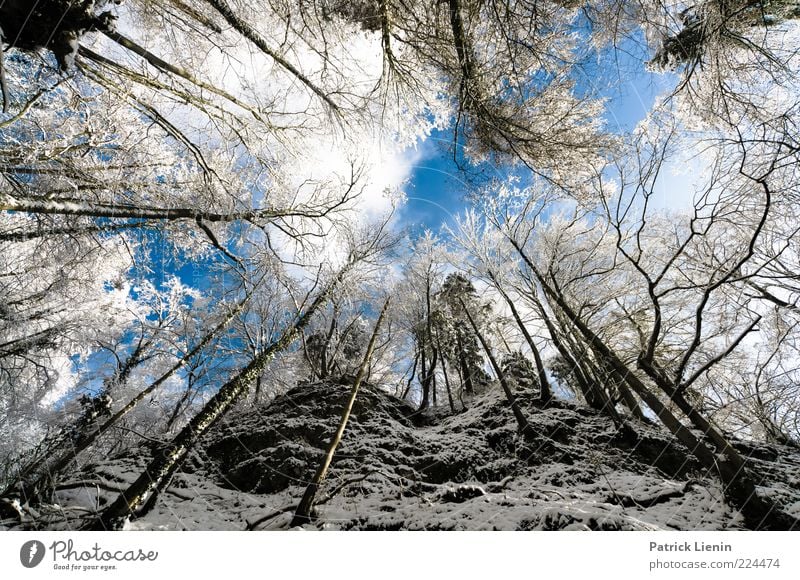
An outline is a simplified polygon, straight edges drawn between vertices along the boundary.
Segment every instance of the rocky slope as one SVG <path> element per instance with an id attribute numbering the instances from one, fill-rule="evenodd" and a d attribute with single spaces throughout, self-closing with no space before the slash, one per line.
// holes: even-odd
<path id="1" fill-rule="evenodd" d="M 498 388 L 473 398 L 467 410 L 454 415 L 419 415 L 407 404 L 367 384 L 360 393 L 347 430 L 319 496 L 318 519 L 307 527 L 331 530 L 569 530 L 741 529 L 742 517 L 723 502 L 717 479 L 700 471 L 697 463 L 666 432 L 652 425 L 636 424 L 636 435 L 620 431 L 608 418 L 582 406 L 561 401 L 543 410 L 531 396 L 521 395 L 525 411 L 539 436 L 529 441 L 518 436 L 510 409 Z M 314 474 L 337 422 L 350 387 L 331 383 L 301 385 L 264 407 L 239 410 L 213 429 L 148 515 L 129 524 L 134 529 L 285 529 L 309 478 Z M 761 489 L 794 515 L 800 517 L 800 452 L 787 448 L 739 442 L 742 452 L 750 457 L 754 471 L 763 477 Z M 101 481 L 102 485 L 78 485 L 58 492 L 56 499 L 65 514 L 97 509 L 113 498 L 113 492 L 135 477 L 145 461 L 122 458 L 87 466 L 80 480 Z M 71 527 L 63 517 L 50 519 L 49 527 Z"/>

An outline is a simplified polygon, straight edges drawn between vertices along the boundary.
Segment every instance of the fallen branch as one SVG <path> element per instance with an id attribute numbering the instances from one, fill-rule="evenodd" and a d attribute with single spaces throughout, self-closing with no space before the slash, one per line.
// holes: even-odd
<path id="1" fill-rule="evenodd" d="M 684 495 L 700 482 L 693 480 L 686 482 L 682 489 L 676 489 L 665 492 L 652 497 L 638 499 L 626 494 L 620 494 L 612 491 L 613 495 L 605 500 L 605 502 L 624 507 L 636 507 L 645 509 L 653 507 Z"/>

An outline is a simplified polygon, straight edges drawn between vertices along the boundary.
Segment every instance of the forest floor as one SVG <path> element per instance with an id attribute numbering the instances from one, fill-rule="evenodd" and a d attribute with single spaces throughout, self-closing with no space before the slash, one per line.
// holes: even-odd
<path id="1" fill-rule="evenodd" d="M 575 403 L 560 401 L 541 409 L 532 395 L 520 394 L 523 408 L 538 435 L 524 440 L 518 433 L 512 413 L 499 388 L 474 396 L 462 412 L 418 414 L 410 405 L 367 384 L 359 394 L 351 419 L 325 482 L 318 495 L 317 518 L 306 528 L 331 530 L 715 530 L 743 528 L 742 516 L 723 501 L 719 481 L 702 471 L 696 461 L 660 427 L 636 422 L 635 437 L 620 431 L 608 417 Z M 236 410 L 212 430 L 146 516 L 128 523 L 128 529 L 208 530 L 286 529 L 307 481 L 313 476 L 339 419 L 350 386 L 316 382 L 297 387 L 263 407 Z M 41 513 L 33 526 L 67 530 L 108 502 L 143 470 L 148 454 L 129 454 L 84 466 L 73 483 L 64 482 L 54 499 L 58 506 Z M 741 442 L 735 444 L 749 460 L 752 472 L 761 478 L 759 490 L 792 514 L 800 517 L 800 452 L 794 448 Z"/>

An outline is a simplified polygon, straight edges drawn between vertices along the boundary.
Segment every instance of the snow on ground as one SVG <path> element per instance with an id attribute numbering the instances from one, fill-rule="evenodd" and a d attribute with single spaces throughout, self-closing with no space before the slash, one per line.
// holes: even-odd
<path id="1" fill-rule="evenodd" d="M 369 385 L 363 387 L 326 481 L 318 495 L 317 519 L 306 528 L 330 530 L 699 530 L 742 529 L 742 517 L 723 501 L 719 481 L 705 473 L 662 428 L 636 423 L 636 438 L 620 431 L 608 418 L 577 404 L 560 401 L 542 410 L 529 393 L 519 395 L 537 436 L 526 440 L 518 435 L 510 409 L 498 389 L 474 397 L 465 411 L 448 416 L 443 413 L 420 415 L 407 404 Z M 318 382 L 297 387 L 267 406 L 236 411 L 213 429 L 145 518 L 130 522 L 129 530 L 207 530 L 286 529 L 307 481 L 314 474 L 336 424 L 350 387 Z M 142 471 L 147 459 L 141 454 L 135 461 L 130 455 L 94 464 L 75 476 L 76 486 L 56 492 L 57 509 L 49 508 L 46 527 L 64 529 L 78 526 L 75 518 L 103 507 Z M 751 457 L 754 472 L 763 475 L 761 491 L 781 503 L 788 512 L 800 517 L 800 454 L 787 448 L 739 443 L 741 452 Z"/>

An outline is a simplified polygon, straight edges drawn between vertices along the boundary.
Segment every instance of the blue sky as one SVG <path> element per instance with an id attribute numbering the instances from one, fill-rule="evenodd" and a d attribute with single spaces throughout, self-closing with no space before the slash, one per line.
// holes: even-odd
<path id="1" fill-rule="evenodd" d="M 462 172 L 456 165 L 452 156 L 452 131 L 435 131 L 421 146 L 421 154 L 417 163 L 413 165 L 408 184 L 405 188 L 408 200 L 401 213 L 400 222 L 411 228 L 413 234 L 419 234 L 425 229 L 437 231 L 442 223 L 446 223 L 466 205 L 463 198 L 467 185 Z"/>
<path id="2" fill-rule="evenodd" d="M 632 40 L 625 43 L 622 48 L 608 51 L 577 69 L 578 90 L 606 99 L 606 127 L 611 133 L 622 134 L 630 132 L 650 111 L 657 98 L 666 94 L 675 84 L 675 75 L 668 73 L 652 73 L 645 68 L 646 55 L 642 44 Z M 448 223 L 468 206 L 463 195 L 468 188 L 465 182 L 467 178 L 452 159 L 452 131 L 436 131 L 421 145 L 418 160 L 414 165 L 405 189 L 408 200 L 400 215 L 400 222 L 411 229 L 412 237 L 427 229 L 437 232 L 442 224 Z M 500 176 L 503 168 L 495 168 L 493 172 Z"/>

